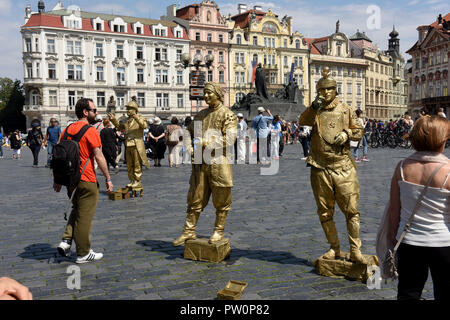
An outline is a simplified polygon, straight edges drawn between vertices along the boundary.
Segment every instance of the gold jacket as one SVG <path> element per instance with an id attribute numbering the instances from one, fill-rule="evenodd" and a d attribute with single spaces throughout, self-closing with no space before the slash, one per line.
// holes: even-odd
<path id="1" fill-rule="evenodd" d="M 140 158 L 141 162 L 148 168 L 151 166 L 146 155 L 145 146 L 143 139 L 144 131 L 147 127 L 147 122 L 144 116 L 137 114 L 138 119 L 134 119 L 131 117 L 128 118 L 127 122 L 124 123 L 120 122 L 116 119 L 112 119 L 111 121 L 114 125 L 114 126 L 120 130 L 125 130 L 126 137 L 125 146 L 128 147 L 136 147 L 138 151 Z"/>
<path id="2" fill-rule="evenodd" d="M 237 118 L 234 113 L 221 104 L 215 108 L 210 107 L 202 110 L 195 116 L 193 121 L 188 128 L 189 133 L 184 136 L 191 141 L 186 141 L 186 145 L 190 145 L 193 165 L 193 175 L 198 170 L 206 170 L 210 171 L 211 181 L 212 185 L 219 187 L 233 187 L 232 152 L 236 139 L 237 123 Z M 201 131 L 195 135 L 195 130 L 196 122 L 202 124 Z M 199 157 L 200 149 L 202 151 L 201 158 L 203 163 L 199 164 L 195 163 L 196 157 Z M 211 155 L 211 159 L 204 159 L 205 149 L 207 154 Z M 199 139 L 194 139 L 197 137 L 202 137 Z M 227 157 L 227 148 L 228 150 L 228 160 Z M 215 150 L 220 152 L 216 154 Z M 218 150 L 222 149 L 222 153 Z"/>
<path id="3" fill-rule="evenodd" d="M 353 108 L 335 98 L 329 105 L 317 111 L 309 107 L 302 113 L 299 119 L 299 125 L 313 126 L 311 141 L 310 153 L 307 161 L 310 165 L 320 169 L 326 168 L 336 170 L 342 169 L 345 170 L 351 167 L 357 167 L 350 153 L 350 140 L 355 141 L 359 141 L 363 138 L 364 131 Z M 348 139 L 343 146 L 334 145 L 334 137 L 341 132 L 347 132 Z"/>

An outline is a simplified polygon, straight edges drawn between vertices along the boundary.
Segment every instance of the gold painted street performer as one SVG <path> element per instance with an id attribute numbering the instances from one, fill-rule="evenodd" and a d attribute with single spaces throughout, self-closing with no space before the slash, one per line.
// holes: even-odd
<path id="1" fill-rule="evenodd" d="M 323 259 L 335 259 L 341 257 L 340 245 L 335 225 L 333 219 L 336 201 L 346 218 L 348 235 L 350 247 L 350 260 L 357 263 L 367 263 L 360 250 L 361 245 L 360 234 L 360 214 L 358 210 L 360 191 L 356 169 L 356 165 L 350 153 L 350 141 L 360 141 L 363 135 L 363 129 L 353 108 L 342 102 L 337 97 L 337 85 L 335 80 L 329 77 L 329 68 L 325 67 L 322 73 L 322 78 L 317 82 L 318 95 L 309 108 L 299 117 L 299 126 L 313 126 L 310 152 L 307 162 L 311 168 L 310 180 L 317 206 L 319 218 L 331 249 L 323 255 Z"/>
<path id="2" fill-rule="evenodd" d="M 127 122 L 118 121 L 113 114 L 109 113 L 108 115 L 110 120 L 118 130 L 125 130 L 126 140 L 125 139 L 126 153 L 126 159 L 128 170 L 128 175 L 130 182 L 126 187 L 136 190 L 140 189 L 142 192 L 143 188 L 141 181 L 142 173 L 142 164 L 144 164 L 148 169 L 150 165 L 146 155 L 145 147 L 143 139 L 144 131 L 147 127 L 146 119 L 142 115 L 138 114 L 138 105 L 133 97 L 131 101 L 126 105 L 128 118 Z"/>
<path id="3" fill-rule="evenodd" d="M 187 215 L 184 230 L 180 237 L 173 242 L 174 246 L 182 245 L 187 240 L 196 240 L 195 230 L 199 216 L 208 203 L 211 194 L 216 213 L 214 232 L 210 238 L 209 243 L 217 242 L 223 239 L 227 214 L 231 207 L 232 199 L 233 176 L 232 165 L 233 160 L 231 152 L 236 138 L 237 119 L 233 112 L 223 105 L 224 98 L 220 84 L 208 82 L 204 90 L 204 98 L 209 108 L 202 110 L 195 116 L 193 121 L 188 128 L 189 134 L 185 134 L 186 145 L 191 146 L 191 153 L 193 157 L 192 172 L 190 180 L 190 187 L 187 197 Z"/>

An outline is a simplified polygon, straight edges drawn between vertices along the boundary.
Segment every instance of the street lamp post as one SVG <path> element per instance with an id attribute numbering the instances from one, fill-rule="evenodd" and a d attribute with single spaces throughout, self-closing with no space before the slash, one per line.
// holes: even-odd
<path id="1" fill-rule="evenodd" d="M 192 65 L 190 62 L 191 60 L 189 53 L 185 53 L 181 55 L 181 60 L 183 64 L 185 69 L 190 67 L 194 67 L 196 68 L 196 72 L 198 72 L 201 67 L 205 67 L 209 70 L 214 60 L 214 56 L 211 54 L 206 55 L 204 59 L 205 63 L 203 64 L 202 65 L 203 57 L 203 56 L 199 53 L 194 56 Z M 193 87 L 200 88 L 204 88 L 204 83 L 192 83 L 192 76 L 191 78 L 190 76 L 191 80 L 190 86 Z M 201 99 L 198 97 L 195 99 L 197 100 L 196 113 L 198 113 Z M 192 107 L 191 109 L 191 115 L 192 113 Z"/>

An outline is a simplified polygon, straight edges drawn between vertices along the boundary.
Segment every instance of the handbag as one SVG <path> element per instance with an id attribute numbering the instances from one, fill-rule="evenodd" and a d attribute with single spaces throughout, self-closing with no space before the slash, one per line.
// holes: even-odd
<path id="1" fill-rule="evenodd" d="M 389 249 L 386 253 L 386 255 L 382 262 L 383 273 L 384 273 L 390 278 L 394 280 L 398 279 L 398 257 L 397 252 L 399 247 L 411 225 L 413 219 L 417 211 L 421 204 L 424 197 L 433 178 L 440 168 L 442 168 L 446 163 L 442 163 L 441 165 L 437 166 L 430 176 L 416 204 L 406 225 L 405 226 L 403 231 L 399 239 L 393 249 Z"/>

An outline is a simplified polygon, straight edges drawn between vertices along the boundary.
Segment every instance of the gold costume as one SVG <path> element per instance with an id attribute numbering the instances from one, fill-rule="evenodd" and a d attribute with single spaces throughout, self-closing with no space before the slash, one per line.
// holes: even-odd
<path id="1" fill-rule="evenodd" d="M 109 115 L 111 121 L 118 130 L 125 130 L 126 138 L 125 144 L 126 148 L 126 159 L 128 170 L 128 175 L 130 183 L 126 186 L 135 189 L 144 189 L 141 182 L 142 172 L 142 164 L 144 164 L 148 169 L 150 165 L 146 155 L 144 142 L 143 139 L 144 131 L 147 127 L 146 118 L 138 114 L 138 104 L 132 99 L 127 106 L 129 119 L 125 122 L 119 122 L 113 115 Z"/>
<path id="2" fill-rule="evenodd" d="M 362 139 L 364 131 L 353 108 L 339 101 L 336 95 L 336 84 L 335 80 L 328 78 L 328 68 L 324 69 L 323 77 L 317 84 L 320 94 L 309 108 L 299 117 L 299 125 L 312 126 L 311 147 L 307 162 L 311 167 L 311 184 L 318 209 L 318 214 L 324 231 L 331 248 L 324 256 L 324 258 L 333 259 L 340 256 L 340 246 L 333 218 L 336 201 L 346 218 L 348 235 L 350 247 L 350 260 L 360 263 L 366 262 L 360 251 L 361 244 L 360 237 L 360 215 L 358 211 L 359 195 L 360 190 L 356 170 L 356 165 L 350 153 L 350 140 L 357 141 Z"/>
<path id="3" fill-rule="evenodd" d="M 216 212 L 216 218 L 214 232 L 209 241 L 211 243 L 219 241 L 223 238 L 226 219 L 227 214 L 231 207 L 232 199 L 233 175 L 231 153 L 236 137 L 237 119 L 233 112 L 223 105 L 223 95 L 220 85 L 213 83 L 207 83 L 205 87 L 205 99 L 210 108 L 202 110 L 195 116 L 194 120 L 188 128 L 189 134 L 184 135 L 188 140 L 185 145 L 191 145 L 191 153 L 193 160 L 189 191 L 187 197 L 187 214 L 184 231 L 180 237 L 173 242 L 174 246 L 182 245 L 186 240 L 196 239 L 195 230 L 200 213 L 207 205 L 211 195 Z M 201 149 L 202 153 L 201 163 L 197 163 L 198 153 L 195 148 Z M 201 133 L 195 134 L 194 129 L 201 124 Z M 206 149 L 206 154 L 211 155 L 211 159 L 205 159 L 203 156 Z M 215 135 L 211 130 L 217 130 Z M 220 148 L 222 152 L 216 153 Z"/>

